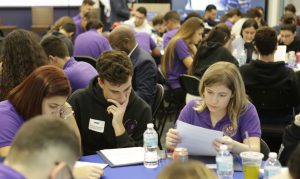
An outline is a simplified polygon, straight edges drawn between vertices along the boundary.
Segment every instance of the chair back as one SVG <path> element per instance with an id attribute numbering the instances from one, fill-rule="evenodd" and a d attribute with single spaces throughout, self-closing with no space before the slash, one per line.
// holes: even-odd
<path id="1" fill-rule="evenodd" d="M 199 89 L 200 80 L 197 77 L 184 74 L 182 75 L 180 75 L 179 79 L 181 86 L 187 93 L 192 95 L 195 96 L 200 96 Z"/>
<path id="2" fill-rule="evenodd" d="M 91 57 L 87 56 L 74 56 L 75 60 L 78 61 L 82 61 L 88 63 L 94 67 L 95 69 L 96 67 L 96 62 L 97 60 Z"/>
<path id="3" fill-rule="evenodd" d="M 156 113 L 160 106 L 163 100 L 164 94 L 164 89 L 162 85 L 160 84 L 156 84 L 156 91 L 155 98 L 152 105 L 152 114 L 153 118 L 155 118 Z"/>
<path id="4" fill-rule="evenodd" d="M 268 158 L 269 152 L 270 154 L 270 149 L 267 143 L 262 139 L 260 139 L 260 151 L 263 155 L 264 153 L 264 156 L 263 160 L 267 160 Z"/>

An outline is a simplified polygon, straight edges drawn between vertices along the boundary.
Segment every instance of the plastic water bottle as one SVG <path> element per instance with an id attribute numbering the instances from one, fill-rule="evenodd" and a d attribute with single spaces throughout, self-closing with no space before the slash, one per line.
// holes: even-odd
<path id="1" fill-rule="evenodd" d="M 144 143 L 144 166 L 147 168 L 156 168 L 158 165 L 158 154 L 157 150 L 158 146 L 158 136 L 154 128 L 154 126 L 152 123 L 148 123 L 147 125 L 147 129 L 144 133 L 143 135 Z"/>
<path id="2" fill-rule="evenodd" d="M 296 58 L 295 51 L 290 51 L 288 55 L 288 67 L 293 68 L 295 67 L 296 63 Z"/>
<path id="3" fill-rule="evenodd" d="M 226 145 L 221 145 L 220 148 L 220 150 L 216 157 L 217 170 L 217 174 L 219 178 L 220 179 L 232 179 L 233 177 L 234 170 L 233 169 L 233 158 Z"/>
<path id="4" fill-rule="evenodd" d="M 277 154 L 278 153 L 272 152 L 269 153 L 269 157 L 268 159 L 265 163 L 264 170 L 264 179 L 267 179 L 271 178 L 271 177 L 281 173 L 281 168 L 282 168 L 280 163 L 277 158 Z"/>

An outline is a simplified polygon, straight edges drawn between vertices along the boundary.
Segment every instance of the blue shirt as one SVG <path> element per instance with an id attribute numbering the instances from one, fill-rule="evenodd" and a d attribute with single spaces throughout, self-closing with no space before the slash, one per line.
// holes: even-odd
<path id="1" fill-rule="evenodd" d="M 72 91 L 74 91 L 78 89 L 84 88 L 88 86 L 90 80 L 94 77 L 98 75 L 98 73 L 93 66 L 85 62 L 78 62 L 73 58 L 75 57 L 71 57 L 65 64 L 63 68 L 65 74 L 69 80 L 72 88 Z"/>
<path id="2" fill-rule="evenodd" d="M 25 177 L 18 172 L 13 169 L 10 167 L 1 163 L 0 164 L 0 178 L 3 179 L 25 179 Z"/>

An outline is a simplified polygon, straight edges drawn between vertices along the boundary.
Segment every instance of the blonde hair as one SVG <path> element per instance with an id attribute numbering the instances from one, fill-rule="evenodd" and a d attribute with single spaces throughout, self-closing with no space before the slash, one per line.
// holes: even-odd
<path id="1" fill-rule="evenodd" d="M 183 24 L 175 35 L 169 42 L 165 50 L 165 54 L 163 55 L 161 65 L 161 69 L 164 75 L 166 76 L 167 70 L 167 68 L 172 70 L 173 69 L 174 61 L 174 56 L 175 48 L 176 44 L 179 39 L 182 39 L 188 44 L 191 40 L 194 35 L 198 29 L 204 28 L 204 26 L 201 19 L 200 19 L 196 17 L 192 17 L 183 23 Z M 192 51 L 191 49 L 188 50 Z M 168 67 L 167 65 L 168 63 Z"/>
<path id="2" fill-rule="evenodd" d="M 176 161 L 167 166 L 159 175 L 157 179 L 216 179 L 216 176 L 202 163 L 203 162 L 190 160 L 186 162 Z"/>
<path id="3" fill-rule="evenodd" d="M 204 98 L 205 87 L 209 87 L 215 85 L 223 85 L 232 91 L 232 97 L 231 97 L 227 107 L 227 113 L 231 122 L 233 128 L 236 133 L 238 120 L 241 114 L 246 111 L 247 107 L 248 99 L 246 94 L 243 80 L 238 69 L 234 64 L 227 62 L 217 62 L 210 66 L 205 72 L 200 82 L 199 91 L 202 98 Z M 202 112 L 207 107 L 204 100 L 200 100 L 195 108 L 196 111 Z"/>

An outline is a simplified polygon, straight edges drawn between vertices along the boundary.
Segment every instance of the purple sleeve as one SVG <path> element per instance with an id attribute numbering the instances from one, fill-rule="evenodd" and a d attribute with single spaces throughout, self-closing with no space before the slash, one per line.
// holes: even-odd
<path id="1" fill-rule="evenodd" d="M 17 120 L 16 116 L 11 115 L 3 113 L 0 116 L 1 120 L 0 121 L 1 125 L 0 126 L 0 147 L 11 146 L 13 140 L 17 132 L 21 126 L 21 124 L 19 120 Z"/>
<path id="2" fill-rule="evenodd" d="M 191 101 L 187 104 L 185 106 L 181 111 L 177 121 L 179 120 L 190 124 L 193 124 L 193 115 L 195 112 L 194 108 L 196 104 L 197 100 L 193 100 Z"/>
<path id="3" fill-rule="evenodd" d="M 152 50 L 157 47 L 157 45 L 153 39 L 154 38 L 150 37 L 150 49 Z"/>
<path id="4" fill-rule="evenodd" d="M 176 55 L 179 59 L 180 60 L 182 61 L 183 60 L 187 57 L 190 56 L 190 53 L 186 43 L 183 39 L 178 39 L 175 46 L 175 53 Z"/>
<path id="5" fill-rule="evenodd" d="M 104 37 L 104 41 L 103 39 L 104 44 L 103 42 L 104 48 L 102 52 L 108 50 L 112 50 L 112 49 L 108 40 Z"/>
<path id="6" fill-rule="evenodd" d="M 261 137 L 261 131 L 260 122 L 256 109 L 252 103 L 248 102 L 248 104 L 247 111 L 240 117 L 239 122 L 239 129 L 241 133 L 243 141 L 246 138 L 245 133 L 245 131 L 248 131 L 249 137 Z"/>

